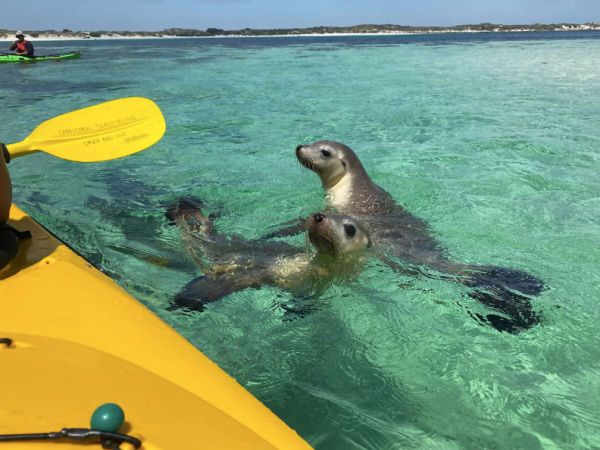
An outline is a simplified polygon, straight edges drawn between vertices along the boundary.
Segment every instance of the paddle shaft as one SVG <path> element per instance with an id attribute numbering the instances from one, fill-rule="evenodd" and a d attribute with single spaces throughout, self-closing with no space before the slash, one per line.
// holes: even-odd
<path id="1" fill-rule="evenodd" d="M 25 141 L 20 141 L 22 142 L 11 144 L 7 144 L 7 148 L 9 149 L 9 153 L 11 154 L 11 158 L 18 157 L 26 155 L 37 152 L 39 150 L 29 148 L 29 144 Z"/>

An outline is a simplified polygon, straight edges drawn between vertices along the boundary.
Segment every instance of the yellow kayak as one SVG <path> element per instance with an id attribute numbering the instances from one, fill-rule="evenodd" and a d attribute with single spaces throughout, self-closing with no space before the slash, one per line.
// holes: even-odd
<path id="1" fill-rule="evenodd" d="M 55 432 L 65 428 L 89 428 L 91 413 L 102 403 L 117 403 L 125 411 L 125 423 L 119 431 L 139 440 L 144 450 L 310 449 L 309 445 L 262 404 L 198 350 L 108 278 L 54 237 L 13 204 L 10 225 L 21 231 L 30 230 L 33 239 L 22 240 L 18 256 L 0 272 L 0 381 L 3 385 L 0 400 L 0 435 Z M 100 444 L 89 446 L 69 438 L 55 440 L 0 442 L 0 449 L 64 449 L 101 448 Z M 122 443 L 120 449 L 136 448 L 133 444 Z"/>

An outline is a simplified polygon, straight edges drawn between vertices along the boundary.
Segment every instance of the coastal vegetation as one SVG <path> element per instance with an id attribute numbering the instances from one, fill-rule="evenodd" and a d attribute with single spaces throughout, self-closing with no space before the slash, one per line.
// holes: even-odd
<path id="1" fill-rule="evenodd" d="M 67 29 L 59 30 L 24 30 L 25 33 L 33 38 L 43 37 L 48 38 L 77 38 L 81 39 L 107 37 L 199 37 L 222 36 L 255 36 L 345 34 L 400 34 L 423 33 L 464 32 L 509 32 L 522 31 L 533 32 L 556 31 L 577 31 L 600 30 L 600 24 L 596 23 L 572 24 L 574 23 L 509 25 L 488 23 L 445 26 L 411 26 L 387 24 L 382 25 L 368 24 L 349 26 L 321 26 L 305 28 L 285 28 L 259 29 L 247 28 L 235 30 L 227 30 L 219 28 L 196 29 L 186 28 L 170 28 L 160 31 L 106 31 L 102 30 L 86 31 L 74 31 Z M 0 30 L 0 39 L 9 39 L 13 37 L 15 30 Z"/>

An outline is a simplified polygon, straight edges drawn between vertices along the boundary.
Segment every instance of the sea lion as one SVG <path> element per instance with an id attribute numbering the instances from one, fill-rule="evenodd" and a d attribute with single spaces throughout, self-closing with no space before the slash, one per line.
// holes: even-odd
<path id="1" fill-rule="evenodd" d="M 544 288 L 543 282 L 524 271 L 498 267 L 461 264 L 451 261 L 440 244 L 432 235 L 427 224 L 398 205 L 389 193 L 372 181 L 362 163 L 351 148 L 339 142 L 324 140 L 307 145 L 297 145 L 296 157 L 302 165 L 314 172 L 320 177 L 329 206 L 340 213 L 350 215 L 362 222 L 369 230 L 375 250 L 385 262 L 397 269 L 432 276 L 449 278 L 476 289 L 468 294 L 484 304 L 495 309 L 505 315 L 489 314 L 483 319 L 500 331 L 518 332 L 539 322 L 538 316 L 532 309 L 529 297 L 540 293 Z M 295 227 L 282 231 L 279 235 L 291 235 Z"/>
<path id="2" fill-rule="evenodd" d="M 372 244 L 367 230 L 359 221 L 349 216 L 337 214 L 314 213 L 306 220 L 308 239 L 316 251 L 312 255 L 305 249 L 295 247 L 286 243 L 261 240 L 249 240 L 237 235 L 223 235 L 216 230 L 212 218 L 202 212 L 202 203 L 195 199 L 183 198 L 167 210 L 167 217 L 180 227 L 184 243 L 204 274 L 187 284 L 174 300 L 176 305 L 201 310 L 206 303 L 212 302 L 234 292 L 249 288 L 258 288 L 263 285 L 273 285 L 289 291 L 296 295 L 317 294 L 336 280 L 354 277 L 359 273 L 367 258 L 365 251 Z"/>

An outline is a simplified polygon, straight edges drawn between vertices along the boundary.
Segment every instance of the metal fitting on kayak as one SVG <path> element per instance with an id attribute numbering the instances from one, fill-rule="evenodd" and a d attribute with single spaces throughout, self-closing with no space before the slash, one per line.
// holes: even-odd
<path id="1" fill-rule="evenodd" d="M 89 440 L 98 440 L 104 449 L 118 450 L 123 443 L 128 443 L 137 449 L 141 447 L 141 440 L 124 434 L 107 432 L 95 430 L 76 428 L 65 428 L 57 432 L 22 434 L 0 435 L 0 443 L 12 441 L 56 440 L 67 440 L 84 444 L 89 444 Z"/>
<path id="2" fill-rule="evenodd" d="M 124 423 L 124 413 L 122 409 L 119 405 L 112 403 L 108 403 L 102 405 L 95 410 L 91 417 L 91 425 L 92 429 L 82 428 L 64 428 L 59 432 L 19 434 L 0 435 L 0 443 L 11 441 L 52 440 L 65 440 L 74 441 L 83 444 L 88 444 L 92 440 L 99 441 L 103 449 L 119 450 L 121 444 L 126 443 L 130 444 L 136 449 L 141 448 L 141 441 L 138 439 L 125 434 L 118 433 L 118 431 Z M 12 340 L 5 338 L 0 338 L 0 343 L 5 343 L 2 341 L 8 341 L 12 344 Z"/>

